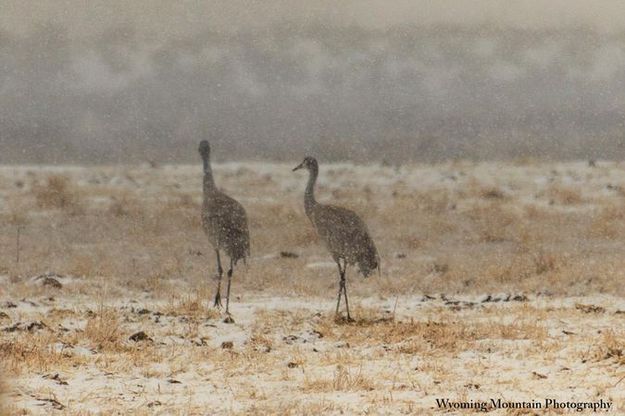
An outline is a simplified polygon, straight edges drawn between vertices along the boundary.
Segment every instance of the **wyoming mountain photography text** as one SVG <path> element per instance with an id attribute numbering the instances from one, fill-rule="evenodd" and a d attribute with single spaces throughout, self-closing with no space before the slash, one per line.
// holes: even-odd
<path id="1" fill-rule="evenodd" d="M 498 409 L 510 409 L 557 410 L 571 412 L 607 412 L 614 410 L 612 401 L 605 401 L 602 399 L 595 401 L 562 401 L 555 399 L 549 399 L 525 401 L 516 401 L 506 400 L 499 398 L 495 399 L 462 401 L 447 399 L 449 398 L 436 398 L 436 404 L 439 409 L 458 410 L 474 410 L 484 412 L 488 412 Z"/>

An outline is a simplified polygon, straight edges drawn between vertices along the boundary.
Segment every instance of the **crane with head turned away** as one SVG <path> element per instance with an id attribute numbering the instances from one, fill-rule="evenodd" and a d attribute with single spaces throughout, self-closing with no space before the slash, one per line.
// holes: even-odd
<path id="1" fill-rule="evenodd" d="M 250 254 L 250 242 L 247 215 L 241 204 L 218 189 L 215 184 L 210 161 L 210 146 L 207 140 L 202 140 L 199 146 L 199 152 L 202 158 L 204 171 L 203 190 L 203 201 L 201 215 L 203 228 L 215 252 L 217 265 L 217 288 L 214 303 L 214 307 L 221 307 L 221 284 L 223 273 L 220 255 L 221 250 L 229 257 L 230 262 L 227 274 L 228 278 L 226 297 L 226 317 L 224 322 L 230 323 L 234 322 L 229 311 L 229 306 L 231 283 L 234 267 L 240 259 L 244 261 Z"/>

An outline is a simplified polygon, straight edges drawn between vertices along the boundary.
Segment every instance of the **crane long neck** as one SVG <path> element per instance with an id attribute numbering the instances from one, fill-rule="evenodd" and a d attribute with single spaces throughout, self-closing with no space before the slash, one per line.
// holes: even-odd
<path id="1" fill-rule="evenodd" d="M 304 201 L 306 214 L 310 217 L 312 210 L 317 203 L 315 199 L 314 193 L 314 189 L 318 175 L 318 167 L 311 167 L 309 174 L 309 178 L 306 189 Z"/>
<path id="2" fill-rule="evenodd" d="M 207 154 L 203 155 L 202 154 L 204 175 L 203 184 L 204 194 L 209 193 L 215 190 L 216 188 L 213 176 L 212 169 L 209 158 L 210 157 Z"/>

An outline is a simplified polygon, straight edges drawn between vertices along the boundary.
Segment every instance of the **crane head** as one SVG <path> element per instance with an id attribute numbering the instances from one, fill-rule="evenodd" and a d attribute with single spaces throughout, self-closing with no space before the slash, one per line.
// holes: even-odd
<path id="1" fill-rule="evenodd" d="M 311 170 L 315 170 L 313 169 L 318 168 L 318 164 L 315 158 L 308 156 L 307 156 L 300 165 L 299 165 L 292 170 L 295 171 L 303 168 L 305 168 L 310 171 Z"/>
<path id="2" fill-rule="evenodd" d="M 204 157 L 208 156 L 210 153 L 210 146 L 208 141 L 206 140 L 202 140 L 199 145 L 199 153 Z"/>

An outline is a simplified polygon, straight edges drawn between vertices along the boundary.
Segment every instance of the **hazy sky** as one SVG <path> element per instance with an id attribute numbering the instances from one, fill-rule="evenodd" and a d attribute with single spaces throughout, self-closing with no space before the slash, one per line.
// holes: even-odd
<path id="1" fill-rule="evenodd" d="M 439 22 L 469 24 L 489 23 L 504 26 L 554 28 L 568 25 L 583 24 L 592 26 L 599 30 L 613 31 L 625 29 L 625 1 L 619 0 L 387 0 L 308 0 L 304 1 L 276 0 L 247 1 L 243 0 L 212 1 L 172 0 L 46 0 L 29 1 L 18 0 L 2 0 L 0 7 L 0 22 L 4 28 L 16 32 L 26 32 L 35 24 L 49 21 L 69 27 L 70 36 L 82 36 L 118 24 L 130 24 L 138 28 L 141 33 L 152 36 L 174 36 L 210 27 L 221 30 L 247 29 L 286 20 L 299 22 L 316 21 L 361 25 L 368 27 L 385 27 L 396 24 L 412 24 L 425 25 Z"/>

